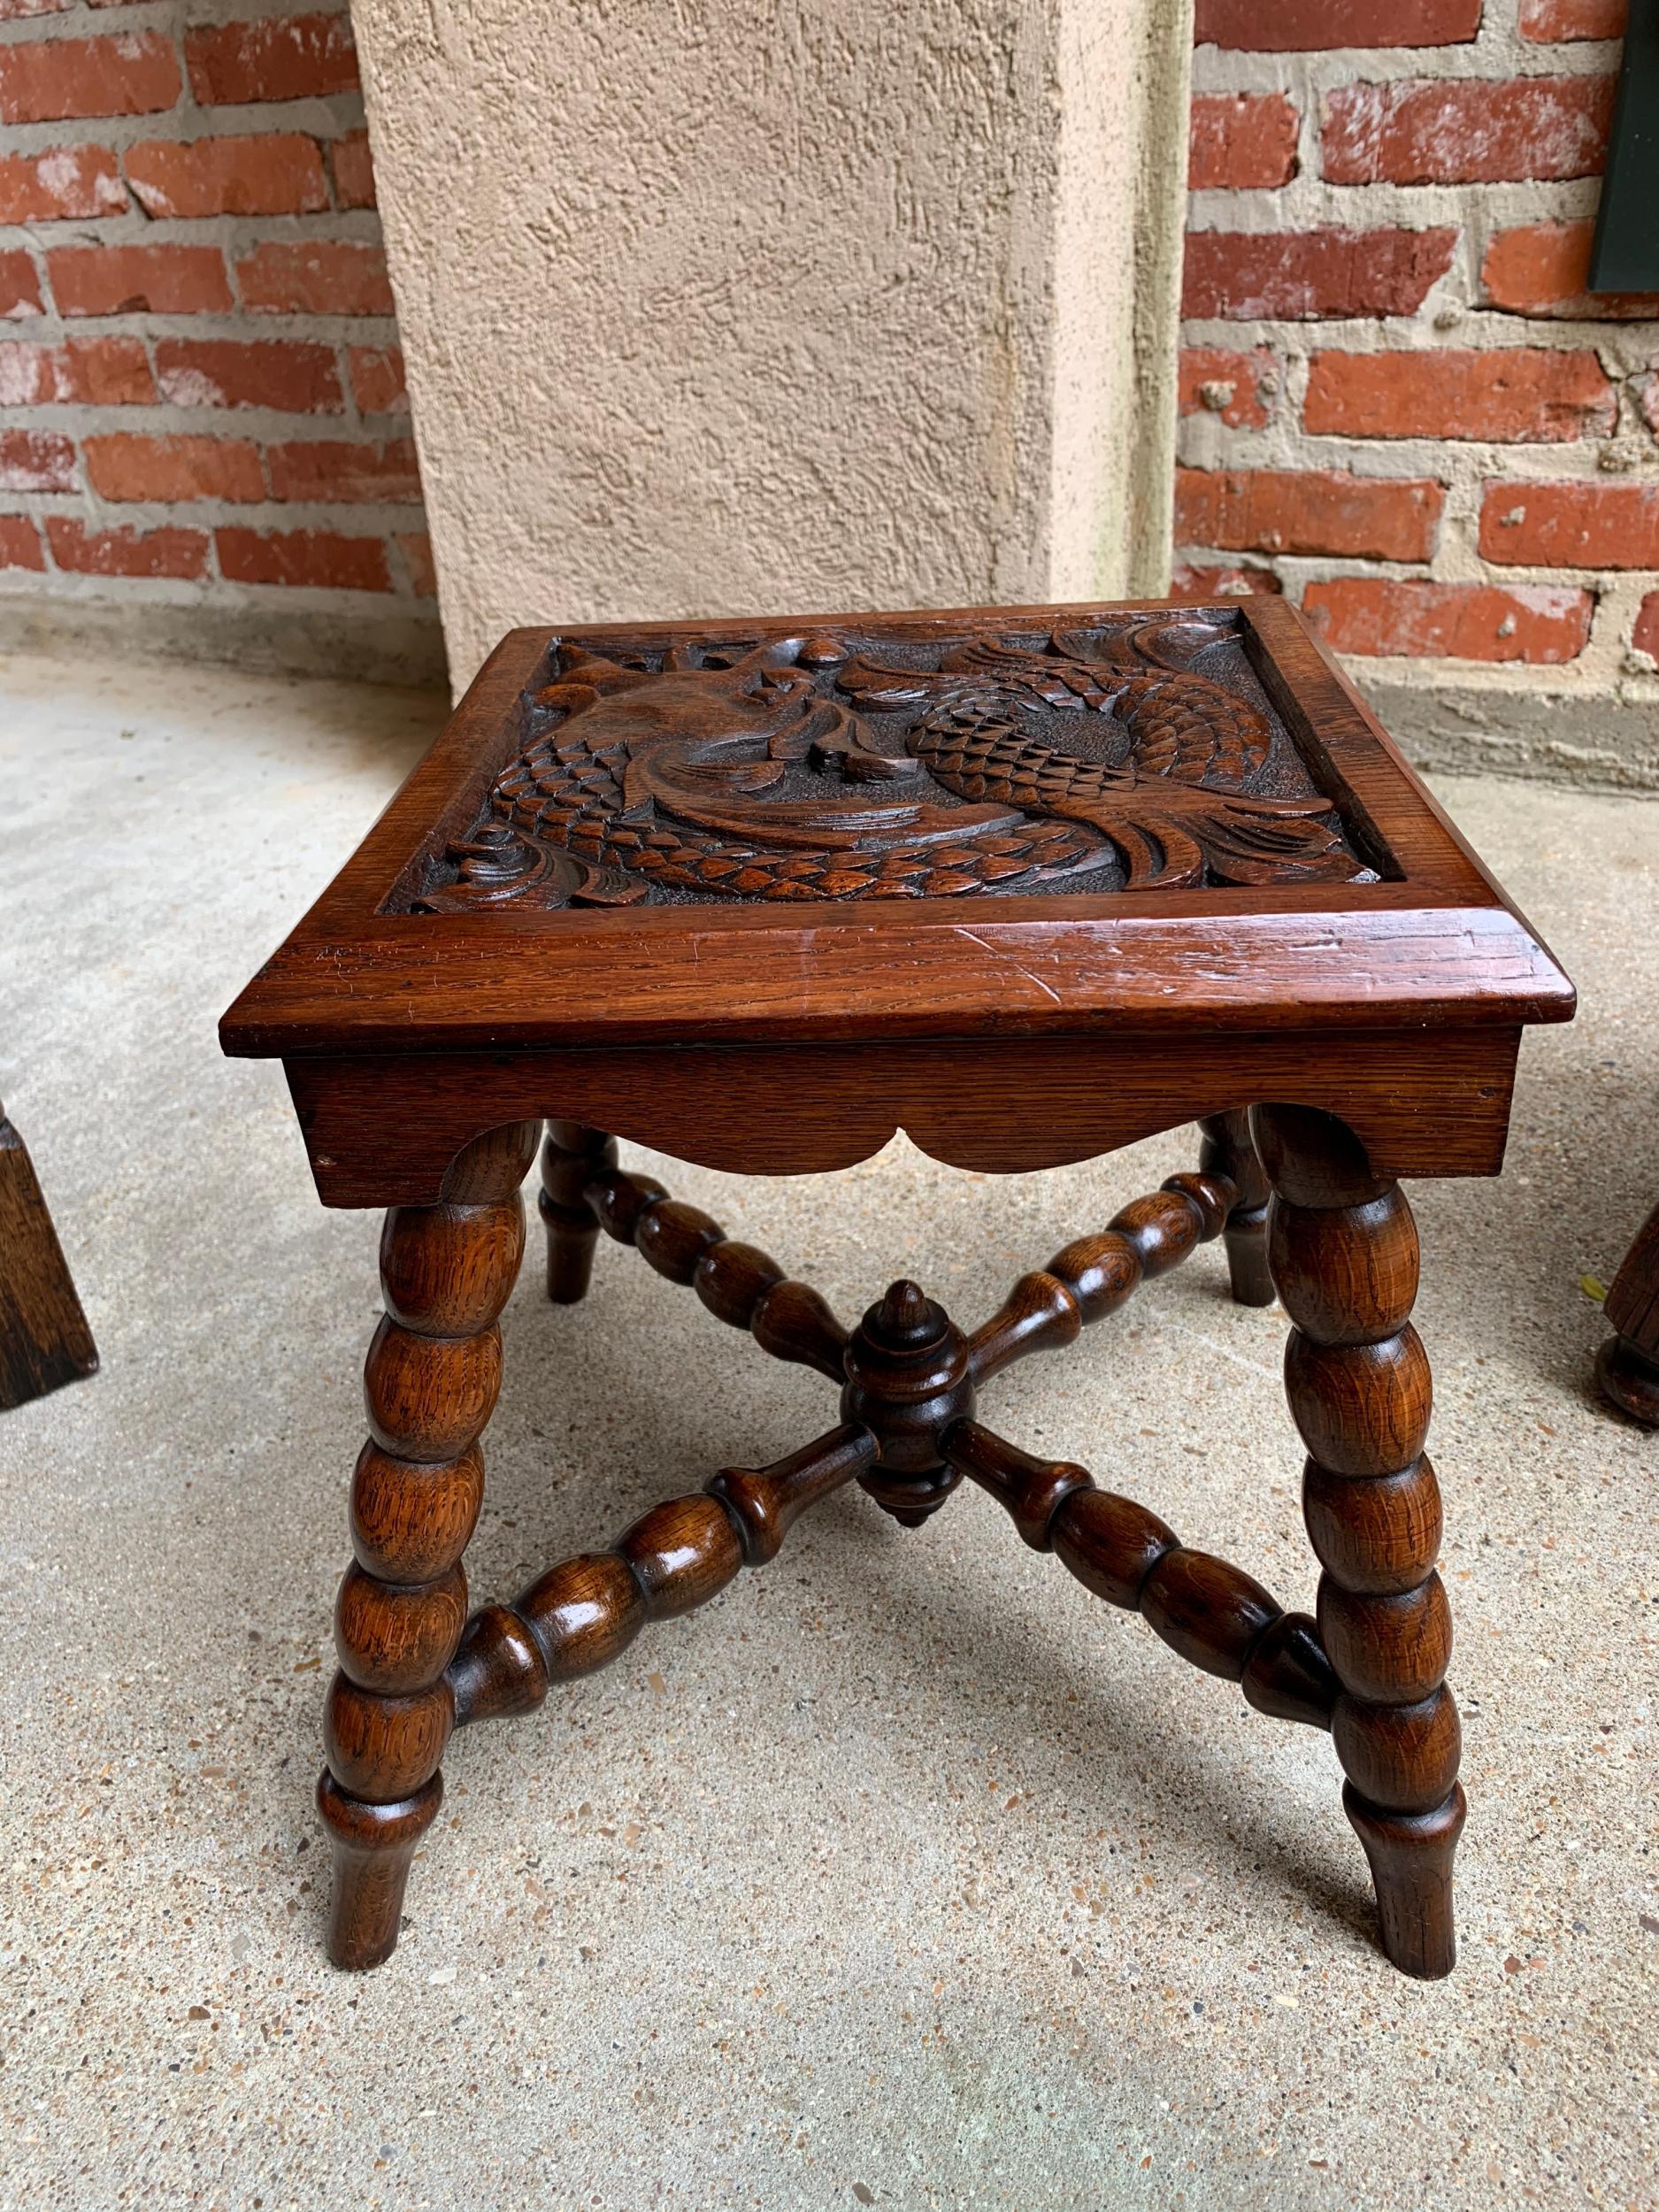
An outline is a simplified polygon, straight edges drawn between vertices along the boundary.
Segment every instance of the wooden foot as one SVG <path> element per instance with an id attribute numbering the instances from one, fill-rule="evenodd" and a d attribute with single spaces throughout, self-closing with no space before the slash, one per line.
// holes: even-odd
<path id="1" fill-rule="evenodd" d="M 455 1718 L 446 1672 L 467 1619 L 466 1582 L 460 1561 L 481 1501 L 482 1460 L 477 1441 L 494 1408 L 501 1377 L 499 1317 L 518 1273 L 526 1233 L 518 1187 L 535 1154 L 541 1124 L 528 1121 L 488 1133 L 461 1153 L 446 1180 L 446 1203 L 387 1213 L 380 1263 L 387 1311 L 369 1351 L 365 1379 L 371 1437 L 359 1459 L 351 1497 L 354 1562 L 341 1585 L 334 1625 L 340 1668 L 328 1694 L 325 1724 L 328 1767 L 318 1799 L 334 1845 L 336 1896 L 328 1947 L 335 1965 L 356 1970 L 380 1963 L 395 1947 L 410 1857 L 441 1802 L 440 1762 Z"/>
<path id="2" fill-rule="evenodd" d="M 1250 1137 L 1248 1110 L 1235 1110 L 1204 1118 L 1201 1123 L 1205 1137 L 1200 1156 L 1201 1171 L 1225 1175 L 1233 1182 L 1238 1194 L 1227 1217 L 1224 1235 L 1233 1302 L 1261 1309 L 1273 1304 L 1276 1293 L 1268 1261 L 1266 1231 L 1269 1184 Z"/>
<path id="3" fill-rule="evenodd" d="M 96 1370 L 99 1359 L 26 1146 L 0 1106 L 0 1409 L 19 1406 Z"/>
<path id="4" fill-rule="evenodd" d="M 1631 1340 L 1619 1335 L 1609 1339 L 1599 1349 L 1596 1359 L 1596 1379 L 1605 1396 L 1626 1415 L 1646 1426 L 1659 1427 L 1659 1364 L 1647 1358 Z"/>
<path id="5" fill-rule="evenodd" d="M 1409 1318 L 1418 1283 L 1418 1240 L 1409 1204 L 1394 1182 L 1374 1174 L 1358 1139 L 1338 1119 L 1302 1108 L 1256 1108 L 1251 1131 L 1272 1187 L 1268 1238 L 1273 1279 L 1294 1324 L 1285 1362 L 1290 1408 L 1310 1455 L 1304 1471 L 1304 1517 L 1323 1570 L 1316 1608 L 1321 1640 L 1342 1691 L 1333 1713 L 1333 1737 L 1348 1781 L 1347 1809 L 1371 1860 L 1384 1950 L 1402 1970 L 1425 1978 L 1447 1975 L 1455 1961 L 1449 1875 L 1463 1808 L 1456 1780 L 1462 1740 L 1455 1703 L 1443 1683 L 1453 1640 L 1447 1594 L 1434 1569 L 1442 1526 L 1437 1484 L 1425 1449 L 1432 1397 L 1428 1360 Z"/>
<path id="6" fill-rule="evenodd" d="M 618 1165 L 616 1141 L 600 1131 L 573 1121 L 549 1121 L 541 1154 L 542 1188 L 537 1204 L 547 1232 L 547 1275 L 549 1297 L 555 1303 L 573 1304 L 583 1299 L 589 1286 L 600 1225 L 598 1216 L 585 1197 L 586 1186 L 597 1175 Z"/>
<path id="7" fill-rule="evenodd" d="M 327 1943 L 331 1962 L 347 1970 L 365 1970 L 381 1964 L 390 1956 L 398 1940 L 408 1871 L 416 1847 L 442 1803 L 442 1777 L 436 1774 L 411 1798 L 392 1804 L 366 1803 L 343 1793 L 326 1768 L 319 1781 L 316 1801 L 334 1842 L 334 1885 Z"/>
<path id="8" fill-rule="evenodd" d="M 1608 1294 L 1605 1309 L 1607 1320 L 1618 1333 L 1601 1347 L 1597 1362 L 1597 1375 L 1602 1390 L 1617 1407 L 1644 1425 L 1659 1426 L 1659 1210 L 1657 1207 L 1639 1232 Z"/>
<path id="9" fill-rule="evenodd" d="M 1386 1814 L 1368 1804 L 1348 1782 L 1344 1787 L 1343 1808 L 1366 1853 L 1373 1881 L 1384 1948 L 1391 1961 L 1405 1973 L 1422 1979 L 1441 1978 L 1450 1971 L 1455 1957 L 1452 1880 L 1454 1857 L 1468 1809 L 1462 1786 L 1455 1786 L 1442 1804 L 1426 1815 Z"/>

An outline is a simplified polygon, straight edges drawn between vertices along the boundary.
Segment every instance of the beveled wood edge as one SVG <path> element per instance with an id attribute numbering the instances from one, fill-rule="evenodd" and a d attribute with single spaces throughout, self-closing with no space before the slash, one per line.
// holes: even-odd
<path id="1" fill-rule="evenodd" d="M 598 917 L 602 929 L 537 942 L 535 976 L 526 979 L 526 941 L 512 933 L 460 938 L 391 963 L 372 944 L 324 943 L 273 963 L 222 1018 L 220 1046 L 231 1056 L 615 1045 L 1039 1034 L 1223 1033 L 1322 1025 L 1348 1029 L 1534 1025 L 1571 1018 L 1577 994 L 1540 945 L 1504 907 L 1388 908 L 1359 913 L 1329 905 L 1241 916 L 994 920 L 964 914 L 948 927 L 883 902 L 879 910 L 757 931 L 734 947 L 724 931 L 665 935 L 651 946 L 649 987 L 624 995 L 647 963 L 625 916 Z"/>
<path id="2" fill-rule="evenodd" d="M 1307 642 L 1320 663 L 1326 688 L 1322 695 L 1308 685 L 1300 695 L 1286 693 L 1283 703 L 1276 690 L 1271 695 L 1306 759 L 1317 734 L 1302 730 L 1310 704 L 1317 700 L 1324 715 L 1336 721 L 1343 706 L 1392 772 L 1433 818 L 1444 841 L 1443 850 L 1454 851 L 1463 864 L 1466 879 L 1479 882 L 1488 896 L 1511 916 L 1552 967 L 1564 974 L 1547 942 L 1487 869 L 1451 817 L 1412 767 L 1325 641 L 1305 617 L 1277 595 L 1256 594 L 1244 600 L 1247 626 L 1266 648 L 1262 660 L 1252 664 L 1277 674 L 1280 657 L 1273 649 L 1277 637 L 1294 634 Z M 1366 787 L 1356 794 L 1369 803 L 1372 772 L 1368 762 L 1363 769 Z"/>
<path id="3" fill-rule="evenodd" d="M 439 1203 L 450 1163 L 465 1145 L 489 1129 L 536 1115 L 594 1126 L 692 1164 L 754 1176 L 833 1172 L 875 1156 L 899 1133 L 941 1164 L 977 1172 L 1031 1172 L 1103 1156 L 1187 1122 L 1271 1101 L 1341 1114 L 1366 1144 L 1379 1171 L 1400 1178 L 1497 1175 L 1502 1164 L 1521 1029 L 1259 1035 L 1222 1041 L 1197 1054 L 1178 1038 L 1013 1038 L 995 1056 L 973 1040 L 761 1047 L 291 1056 L 284 1067 L 319 1199 L 334 1208 Z"/>

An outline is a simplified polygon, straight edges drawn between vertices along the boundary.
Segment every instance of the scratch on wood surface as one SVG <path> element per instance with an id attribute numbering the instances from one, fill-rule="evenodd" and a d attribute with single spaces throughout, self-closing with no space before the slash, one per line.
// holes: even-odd
<path id="1" fill-rule="evenodd" d="M 1004 960 L 1018 973 L 1041 991 L 1057 1006 L 1064 1003 L 1060 995 L 1045 980 L 998 947 L 989 944 L 970 929 L 958 925 L 956 933 L 998 959 Z"/>

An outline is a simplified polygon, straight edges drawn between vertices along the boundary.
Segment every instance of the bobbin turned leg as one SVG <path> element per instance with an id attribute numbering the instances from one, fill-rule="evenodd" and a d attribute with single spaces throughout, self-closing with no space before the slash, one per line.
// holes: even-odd
<path id="1" fill-rule="evenodd" d="M 1437 1483 L 1424 1448 L 1432 1403 L 1428 1360 L 1409 1318 L 1418 1281 L 1418 1243 L 1413 1217 L 1397 1185 L 1373 1173 L 1358 1138 L 1334 1118 L 1296 1107 L 1255 1109 L 1251 1130 L 1274 1192 L 1269 1211 L 1269 1256 L 1278 1291 L 1294 1323 L 1285 1362 L 1291 1412 L 1309 1448 L 1302 1502 L 1310 1539 L 1324 1569 L 1316 1605 L 1321 1640 L 1342 1689 L 1333 1716 L 1333 1736 L 1348 1779 L 1343 1806 L 1370 1859 L 1385 1951 L 1406 1972 L 1428 1979 L 1448 1974 L 1455 1959 L 1450 1870 L 1466 1808 L 1456 1778 L 1461 1747 L 1459 1717 L 1444 1679 L 1452 1644 L 1448 1596 L 1434 1569 L 1442 1526 Z"/>
<path id="2" fill-rule="evenodd" d="M 615 1141 L 603 1132 L 575 1122 L 549 1120 L 541 1154 L 542 1188 L 537 1204 L 548 1234 L 547 1275 L 549 1299 L 557 1303 L 579 1303 L 589 1287 L 601 1221 L 584 1194 L 588 1183 L 602 1171 L 616 1168 L 618 1156 Z"/>
<path id="3" fill-rule="evenodd" d="M 1225 1175 L 1233 1181 L 1238 1194 L 1227 1217 L 1224 1233 L 1233 1302 L 1257 1308 L 1271 1305 L 1276 1295 L 1267 1258 L 1266 1229 L 1269 1184 L 1250 1135 L 1248 1111 L 1239 1110 L 1205 1118 L 1199 1124 L 1205 1135 L 1200 1156 L 1200 1171 Z"/>
<path id="4" fill-rule="evenodd" d="M 317 1800 L 334 1842 L 334 1899 L 327 1947 L 336 1966 L 360 1970 L 381 1963 L 396 1947 L 409 1863 L 442 1802 L 441 1758 L 453 1724 L 452 1693 L 444 1675 L 467 1619 L 466 1582 L 460 1561 L 481 1503 L 482 1460 L 478 1440 L 496 1401 L 502 1369 L 498 1317 L 518 1274 L 526 1232 L 518 1187 L 535 1154 L 541 1124 L 525 1121 L 483 1135 L 459 1155 L 445 1182 L 445 1203 L 389 1210 L 381 1238 L 380 1269 L 386 1311 L 366 1357 L 365 1390 L 371 1436 L 359 1458 L 352 1488 L 351 1528 L 355 1559 L 341 1585 L 334 1624 L 340 1664 L 326 1708 L 326 1765 Z"/>

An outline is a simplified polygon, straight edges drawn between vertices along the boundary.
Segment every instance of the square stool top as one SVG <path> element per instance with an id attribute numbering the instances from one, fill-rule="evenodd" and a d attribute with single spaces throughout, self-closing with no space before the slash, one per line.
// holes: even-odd
<path id="1" fill-rule="evenodd" d="M 1520 1025 L 1571 1017 L 1573 990 L 1293 610 L 1267 596 L 1206 606 L 1158 603 L 525 629 L 510 634 L 352 860 L 224 1018 L 224 1048 L 246 1056 L 1064 1033 Z"/>

